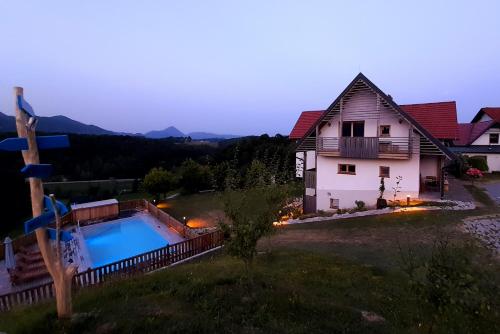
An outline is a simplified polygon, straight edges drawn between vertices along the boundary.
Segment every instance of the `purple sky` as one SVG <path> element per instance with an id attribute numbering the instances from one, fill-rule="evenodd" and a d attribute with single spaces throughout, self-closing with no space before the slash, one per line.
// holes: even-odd
<path id="1" fill-rule="evenodd" d="M 81 1 L 0 1 L 0 112 L 13 114 L 12 86 L 25 86 L 25 95 L 40 116 L 62 114 L 80 121 L 117 131 L 142 132 L 174 125 L 182 131 L 204 131 L 235 134 L 288 133 L 301 110 L 325 109 L 360 70 L 400 104 L 453 100 L 457 101 L 460 121 L 467 122 L 483 106 L 500 106 L 500 1 L 404 1 L 343 1 L 342 5 L 331 1 Z"/>

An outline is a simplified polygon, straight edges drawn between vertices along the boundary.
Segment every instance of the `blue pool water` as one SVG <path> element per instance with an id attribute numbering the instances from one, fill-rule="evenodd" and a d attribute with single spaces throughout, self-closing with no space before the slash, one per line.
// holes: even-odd
<path id="1" fill-rule="evenodd" d="M 140 216 L 134 216 L 113 222 L 103 223 L 82 228 L 82 232 L 93 267 L 97 267 L 118 261 L 123 259 L 166 246 L 168 242 L 165 238 L 155 231 L 147 222 L 143 221 L 144 218 Z"/>

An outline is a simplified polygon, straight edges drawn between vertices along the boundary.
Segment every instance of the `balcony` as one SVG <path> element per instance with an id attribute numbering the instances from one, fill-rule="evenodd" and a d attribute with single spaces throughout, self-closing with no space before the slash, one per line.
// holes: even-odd
<path id="1" fill-rule="evenodd" d="M 316 144 L 318 155 L 348 158 L 373 159 L 410 159 L 412 151 L 412 142 L 410 137 L 318 137 Z"/>

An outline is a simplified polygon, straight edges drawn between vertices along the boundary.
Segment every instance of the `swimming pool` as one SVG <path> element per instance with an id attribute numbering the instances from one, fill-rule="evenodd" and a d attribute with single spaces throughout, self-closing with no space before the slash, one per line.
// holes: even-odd
<path id="1" fill-rule="evenodd" d="M 114 221 L 97 224 L 80 228 L 82 234 L 91 264 L 93 268 L 111 263 L 163 247 L 184 240 L 181 236 L 167 228 L 153 217 L 143 213 Z"/>

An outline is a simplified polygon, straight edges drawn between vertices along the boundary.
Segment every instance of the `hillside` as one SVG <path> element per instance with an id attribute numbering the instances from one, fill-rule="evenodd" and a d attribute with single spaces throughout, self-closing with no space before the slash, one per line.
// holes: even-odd
<path id="1" fill-rule="evenodd" d="M 39 121 L 37 127 L 37 131 L 41 132 L 62 133 L 69 133 L 93 135 L 116 135 L 117 133 L 99 127 L 94 125 L 86 124 L 82 123 L 61 115 L 47 117 L 41 116 L 38 117 Z M 0 112 L 0 132 L 15 132 L 16 130 L 14 116 L 9 116 Z"/>

